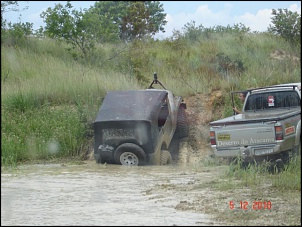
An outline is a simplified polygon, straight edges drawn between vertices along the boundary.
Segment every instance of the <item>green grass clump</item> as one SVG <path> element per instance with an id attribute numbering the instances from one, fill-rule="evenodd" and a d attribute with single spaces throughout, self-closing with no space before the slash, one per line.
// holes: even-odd
<path id="1" fill-rule="evenodd" d="M 240 180 L 242 187 L 254 188 L 256 191 L 260 184 L 261 185 L 269 184 L 271 187 L 276 188 L 281 192 L 284 190 L 296 190 L 301 191 L 301 156 L 294 156 L 289 162 L 285 164 L 281 167 L 278 167 L 274 164 L 265 162 L 261 163 L 254 163 L 244 164 L 240 159 L 234 160 L 234 162 L 230 163 L 228 172 L 227 173 L 227 177 L 231 180 Z"/>
<path id="2" fill-rule="evenodd" d="M 84 131 L 85 133 L 85 125 L 80 120 L 77 112 L 72 106 L 58 106 L 60 107 L 33 109 L 35 110 L 17 111 L 11 111 L 1 110 L 2 122 L 1 127 L 2 131 L 1 156 L 2 165 L 15 165 L 15 163 L 23 162 L 33 159 L 50 159 L 56 157 L 78 156 L 80 153 L 81 144 L 85 141 Z"/>

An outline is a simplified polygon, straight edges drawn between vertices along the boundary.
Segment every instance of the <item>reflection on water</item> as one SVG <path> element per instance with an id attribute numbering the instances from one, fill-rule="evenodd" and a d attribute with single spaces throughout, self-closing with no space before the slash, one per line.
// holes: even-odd
<path id="1" fill-rule="evenodd" d="M 189 176 L 181 173 L 192 170 L 177 166 L 138 166 L 102 165 L 92 162 L 84 165 L 72 166 L 50 165 L 41 165 L 23 166 L 17 171 L 2 171 L 1 176 L 1 225 L 105 225 L 109 226 L 116 225 L 191 225 L 198 225 L 195 223 L 211 223 L 204 214 L 176 210 L 174 206 L 181 201 L 165 200 L 158 202 L 153 194 L 145 193 L 155 185 L 166 182 L 183 183 L 191 180 Z"/>

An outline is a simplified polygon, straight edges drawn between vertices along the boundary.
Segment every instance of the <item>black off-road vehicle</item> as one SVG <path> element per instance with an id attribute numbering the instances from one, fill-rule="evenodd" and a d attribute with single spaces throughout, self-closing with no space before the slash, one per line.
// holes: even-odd
<path id="1" fill-rule="evenodd" d="M 154 79 L 148 89 L 142 90 L 113 91 L 107 92 L 94 123 L 94 156 L 97 163 L 106 163 L 128 165 L 164 165 L 171 164 L 172 158 L 169 147 L 172 140 L 179 140 L 182 138 L 187 137 L 189 128 L 185 111 L 186 105 L 181 97 L 173 95 L 171 91 L 166 90 L 164 86 L 157 80 L 157 75 L 154 73 Z M 157 89 L 153 88 L 153 84 L 160 84 L 164 89 Z"/>

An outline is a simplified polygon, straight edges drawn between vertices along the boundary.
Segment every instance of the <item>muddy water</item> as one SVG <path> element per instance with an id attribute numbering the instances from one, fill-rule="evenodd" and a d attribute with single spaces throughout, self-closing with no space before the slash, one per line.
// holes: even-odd
<path id="1" fill-rule="evenodd" d="M 1 171 L 1 225 L 105 225 L 109 226 L 118 225 L 128 226 L 132 225 L 137 226 L 151 225 L 155 226 L 162 225 L 194 225 L 208 225 L 213 222 L 207 215 L 191 211 L 176 210 L 175 206 L 180 202 L 182 198 L 162 195 L 157 195 L 157 191 L 152 191 L 155 185 L 164 185 L 168 182 L 176 184 L 185 184 L 192 180 L 194 169 L 188 166 L 155 166 L 131 167 L 116 165 L 102 165 L 93 162 L 82 165 L 37 165 L 23 166 L 14 171 Z"/>

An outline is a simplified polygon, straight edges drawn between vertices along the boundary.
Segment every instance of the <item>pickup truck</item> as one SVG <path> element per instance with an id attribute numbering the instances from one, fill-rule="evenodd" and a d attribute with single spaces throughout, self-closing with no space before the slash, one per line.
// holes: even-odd
<path id="1" fill-rule="evenodd" d="M 188 136 L 188 124 L 185 110 L 187 105 L 180 96 L 176 96 L 159 82 L 155 72 L 153 81 L 147 89 L 141 90 L 108 91 L 104 99 L 94 122 L 94 156 L 97 163 L 103 163 L 135 166 L 140 165 L 166 165 L 172 163 L 172 158 L 170 146 L 172 139 L 176 141 Z M 154 84 L 160 84 L 164 89 L 153 88 Z"/>
<path id="2" fill-rule="evenodd" d="M 232 100 L 234 104 L 234 94 L 245 92 L 247 93 L 242 109 L 242 113 L 238 114 L 234 112 L 233 116 L 210 122 L 210 140 L 211 148 L 215 156 L 233 160 L 240 157 L 244 165 L 253 162 L 262 162 L 263 160 L 275 163 L 281 162 L 283 164 L 289 161 L 293 154 L 299 154 L 301 150 L 301 83 L 289 83 L 277 85 L 257 88 L 242 91 L 232 92 Z"/>

